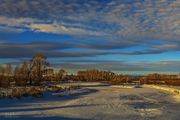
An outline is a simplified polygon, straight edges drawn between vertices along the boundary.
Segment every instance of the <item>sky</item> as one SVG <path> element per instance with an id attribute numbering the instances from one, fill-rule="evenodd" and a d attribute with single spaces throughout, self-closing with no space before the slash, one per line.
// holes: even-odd
<path id="1" fill-rule="evenodd" d="M 57 68 L 63 68 L 74 74 L 78 70 L 92 69 L 95 68 L 103 70 L 110 70 L 118 73 L 137 74 L 144 74 L 156 72 L 163 73 L 176 73 L 180 72 L 180 0 L 0 0 L 0 64 L 5 64 L 10 63 L 14 65 L 18 65 L 23 61 L 29 59 L 36 53 L 41 53 L 48 57 L 51 67 Z"/>

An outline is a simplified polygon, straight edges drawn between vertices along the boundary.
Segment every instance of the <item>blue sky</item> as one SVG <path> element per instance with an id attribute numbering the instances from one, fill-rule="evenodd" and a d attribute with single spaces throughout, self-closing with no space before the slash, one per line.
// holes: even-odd
<path id="1" fill-rule="evenodd" d="M 176 73 L 180 71 L 180 13 L 180 0 L 30 0 L 0 0 L 0 64 L 12 63 L 13 65 L 17 65 L 24 60 L 31 57 L 36 53 L 43 53 L 48 57 L 52 67 L 59 68 L 64 68 L 71 72 L 75 72 L 78 70 L 96 68 L 106 70 L 111 70 L 117 72 L 136 74 L 157 72 Z"/>

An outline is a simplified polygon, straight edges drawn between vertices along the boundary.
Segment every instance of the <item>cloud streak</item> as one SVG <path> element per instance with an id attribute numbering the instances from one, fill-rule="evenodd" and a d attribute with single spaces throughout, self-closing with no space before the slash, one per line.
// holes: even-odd
<path id="1" fill-rule="evenodd" d="M 62 63 L 55 63 L 51 65 L 57 68 L 59 67 L 67 69 L 73 69 L 77 70 L 88 69 L 99 69 L 103 70 L 120 71 L 131 71 L 128 73 L 140 71 L 144 71 L 146 73 L 151 73 L 159 71 L 168 73 L 169 72 L 179 72 L 180 62 L 178 61 L 165 61 L 149 62 L 145 62 L 143 65 L 142 62 L 132 63 L 130 63 L 122 61 L 107 61 L 103 60 L 99 61 L 90 60 L 86 60 L 83 62 L 88 62 L 85 64 L 79 63 L 82 62 L 84 61 L 73 61 L 74 62 L 72 65 L 72 61 L 60 62 Z"/>
<path id="2" fill-rule="evenodd" d="M 42 53 L 46 55 L 48 57 L 58 58 L 59 57 L 93 57 L 97 56 L 116 55 L 138 55 L 157 54 L 161 54 L 159 53 L 178 51 L 180 50 L 180 45 L 178 44 L 167 44 L 155 46 L 154 47 L 150 49 L 140 50 L 135 50 L 117 51 L 113 51 L 115 50 L 124 49 L 122 48 L 126 49 L 130 47 L 136 46 L 136 44 L 120 43 L 122 44 L 110 43 L 95 44 L 93 43 L 84 43 L 64 42 L 58 42 L 42 41 L 40 42 L 18 43 L 12 43 L 2 42 L 0 45 L 0 58 L 22 58 L 26 57 L 29 58 L 33 56 L 34 54 L 38 53 Z M 69 49 L 73 49 L 75 50 L 77 49 L 79 51 L 69 51 Z"/>

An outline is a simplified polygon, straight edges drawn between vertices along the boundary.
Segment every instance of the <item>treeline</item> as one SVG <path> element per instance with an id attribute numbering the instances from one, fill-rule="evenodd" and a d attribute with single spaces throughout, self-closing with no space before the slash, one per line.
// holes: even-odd
<path id="1" fill-rule="evenodd" d="M 42 82 L 47 81 L 53 81 L 58 82 L 63 81 L 61 82 L 67 81 L 65 82 L 73 81 L 71 82 L 80 81 L 103 81 L 112 84 L 154 84 L 175 85 L 180 85 L 180 79 L 179 75 L 175 75 L 157 74 L 151 74 L 144 76 L 132 76 L 120 74 L 116 74 L 110 71 L 105 71 L 93 69 L 89 70 L 79 71 L 78 70 L 77 75 L 68 75 L 66 71 L 63 69 L 55 70 L 49 67 L 49 63 L 44 55 L 40 54 L 36 54 L 31 60 L 25 62 L 20 65 L 13 68 L 12 65 L 8 64 L 5 66 L 0 66 L 0 87 L 4 87 L 4 88 L 12 86 L 32 86 L 41 85 Z"/>
<path id="2" fill-rule="evenodd" d="M 116 77 L 109 82 L 112 84 L 146 84 L 167 85 L 180 86 L 180 76 L 178 75 L 172 75 L 164 74 L 160 74 L 154 73 L 156 74 L 150 74 L 143 76 L 136 76 L 120 75 L 116 75 Z"/>
<path id="3" fill-rule="evenodd" d="M 120 74 L 116 74 L 110 71 L 104 71 L 95 69 L 91 69 L 82 71 L 78 71 L 77 74 L 78 75 L 68 75 L 63 73 L 66 73 L 65 70 L 62 69 L 58 71 L 60 72 L 53 73 L 55 72 L 52 72 L 53 74 L 45 76 L 48 77 L 46 80 L 57 81 L 73 81 L 71 82 L 80 81 L 90 82 L 95 81 L 93 82 L 97 81 L 104 82 L 111 84 L 154 84 L 169 85 L 180 86 L 180 76 L 178 75 L 156 74 L 158 73 L 153 74 L 149 74 L 144 76 L 133 76 Z M 52 69 L 51 71 L 53 71 Z"/>
<path id="4" fill-rule="evenodd" d="M 180 75 L 174 75 L 160 74 L 154 73 L 156 74 L 150 74 L 141 78 L 140 81 L 142 84 L 160 84 L 167 85 L 180 86 Z"/>
<path id="5" fill-rule="evenodd" d="M 13 65 L 8 64 L 4 67 L 5 66 L 0 66 L 0 87 L 20 86 L 35 85 L 40 85 L 40 83 L 43 79 L 43 78 L 45 71 L 49 64 L 47 61 L 47 59 L 44 55 L 40 54 L 36 54 L 31 60 L 25 62 L 21 65 L 17 66 L 14 70 L 12 66 Z"/>
<path id="6" fill-rule="evenodd" d="M 42 82 L 49 81 L 61 81 L 74 80 L 75 76 L 73 75 L 67 75 L 67 72 L 63 69 L 61 69 L 54 71 L 54 69 L 50 68 L 50 65 L 45 56 L 41 54 L 35 54 L 32 59 L 28 61 L 26 61 L 19 65 L 14 68 L 13 68 L 11 64 L 8 64 L 4 66 L 1 65 L 0 68 L 0 87 L 7 88 L 7 87 L 18 86 L 36 86 L 41 85 Z"/>
<path id="7" fill-rule="evenodd" d="M 114 73 L 110 71 L 102 71 L 94 69 L 90 69 L 92 70 L 80 71 L 79 72 L 78 70 L 76 79 L 80 81 L 109 81 L 113 79 L 114 79 L 115 75 L 116 77 L 115 73 Z"/>

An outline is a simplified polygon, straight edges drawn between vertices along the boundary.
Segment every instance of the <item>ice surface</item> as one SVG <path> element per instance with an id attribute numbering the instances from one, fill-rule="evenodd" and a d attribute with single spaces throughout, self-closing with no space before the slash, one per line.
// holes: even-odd
<path id="1" fill-rule="evenodd" d="M 0 120 L 21 120 L 19 119 L 25 120 L 29 120 L 33 119 L 44 120 L 44 119 L 51 120 L 96 120 L 179 120 L 180 104 L 179 97 L 173 95 L 173 94 L 156 89 L 150 88 L 136 88 L 126 89 L 118 87 L 113 87 L 105 85 L 93 83 L 84 83 L 86 84 L 81 83 L 82 87 L 79 89 L 68 91 L 69 92 L 57 93 L 45 92 L 45 98 L 34 98 L 30 97 L 19 99 L 21 100 L 15 99 L 0 99 Z"/>

